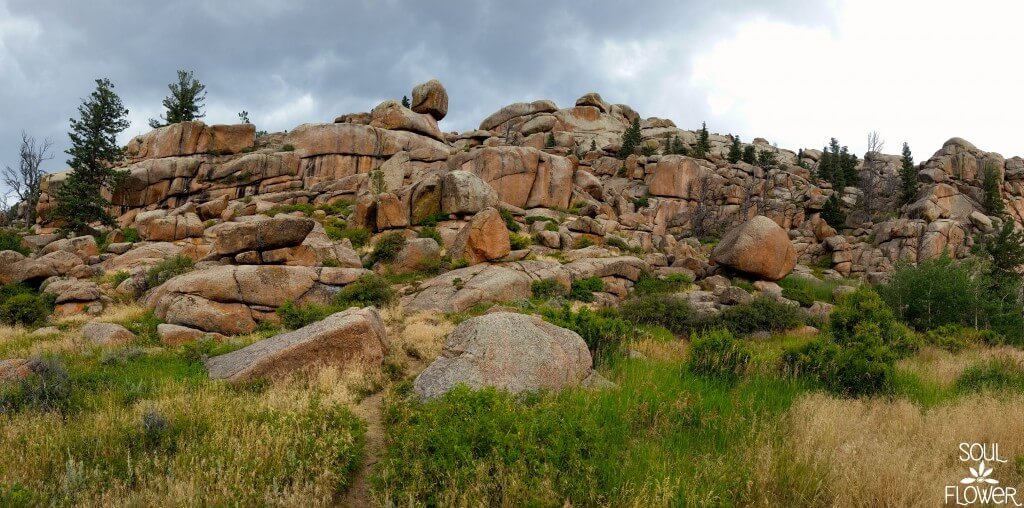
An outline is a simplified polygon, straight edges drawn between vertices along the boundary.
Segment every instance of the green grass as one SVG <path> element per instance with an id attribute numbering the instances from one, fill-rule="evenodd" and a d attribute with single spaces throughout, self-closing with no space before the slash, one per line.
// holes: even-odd
<path id="1" fill-rule="evenodd" d="M 799 302 L 802 306 L 807 307 L 818 301 L 828 303 L 835 303 L 833 296 L 833 290 L 838 286 L 851 284 L 849 282 L 829 279 L 821 280 L 799 275 L 790 274 L 777 283 L 782 287 L 784 297 Z"/>
<path id="2" fill-rule="evenodd" d="M 794 381 L 754 377 L 732 385 L 682 371 L 678 364 L 622 359 L 611 365 L 607 374 L 620 388 L 597 392 L 574 390 L 518 398 L 490 390 L 475 392 L 460 388 L 438 400 L 423 404 L 398 395 L 389 403 L 385 417 L 390 439 L 375 480 L 380 501 L 447 506 L 467 502 L 484 505 L 560 506 L 567 501 L 575 506 L 673 505 L 744 505 L 757 498 L 749 481 L 753 474 L 749 453 L 760 433 L 770 431 L 805 385 Z"/>

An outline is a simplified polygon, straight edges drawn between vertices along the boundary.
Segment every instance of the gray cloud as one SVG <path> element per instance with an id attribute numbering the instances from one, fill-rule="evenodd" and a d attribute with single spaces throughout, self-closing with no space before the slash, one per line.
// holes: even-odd
<path id="1" fill-rule="evenodd" d="M 370 110 L 379 100 L 407 95 L 416 83 L 435 77 L 447 86 L 451 100 L 450 116 L 441 125 L 446 130 L 471 130 L 488 114 L 508 103 L 548 97 L 565 106 L 587 91 L 599 91 L 610 101 L 630 104 L 645 116 L 668 116 L 690 128 L 708 115 L 707 102 L 684 80 L 667 84 L 662 75 L 685 76 L 695 52 L 729 33 L 733 24 L 754 17 L 778 18 L 792 24 L 820 26 L 832 23 L 827 5 L 809 0 L 784 0 L 767 3 L 747 0 L 643 2 L 632 6 L 611 0 L 506 2 L 497 0 L 433 2 L 392 0 L 211 2 L 200 0 L 115 2 L 111 0 L 61 2 L 50 0 L 0 0 L 0 164 L 14 164 L 19 130 L 54 139 L 57 155 L 48 170 L 62 169 L 69 121 L 81 99 L 91 91 L 94 77 L 110 77 L 131 112 L 132 134 L 145 131 L 145 119 L 160 114 L 160 103 L 177 68 L 191 69 L 208 86 L 207 120 L 214 123 L 235 122 L 235 113 L 245 108 L 260 129 L 282 130 L 307 121 L 328 121 L 345 112 Z"/>

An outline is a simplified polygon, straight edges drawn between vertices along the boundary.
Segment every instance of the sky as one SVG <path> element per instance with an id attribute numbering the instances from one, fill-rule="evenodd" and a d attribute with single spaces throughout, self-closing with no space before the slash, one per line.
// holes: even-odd
<path id="1" fill-rule="evenodd" d="M 148 130 L 147 119 L 158 116 L 177 68 L 191 70 L 207 86 L 206 123 L 236 123 L 243 109 L 260 130 L 281 131 L 306 122 L 329 122 L 342 113 L 367 111 L 383 100 L 410 95 L 415 84 L 437 77 L 448 89 L 450 110 L 440 127 L 448 132 L 475 129 L 487 115 L 509 103 L 549 98 L 565 108 L 586 92 L 597 91 L 609 102 L 629 104 L 643 116 L 670 118 L 681 128 L 696 129 L 704 120 L 712 132 L 739 134 L 746 142 L 760 136 L 784 148 L 822 147 L 832 136 L 862 154 L 870 131 L 878 131 L 892 154 L 908 141 L 918 161 L 928 159 L 947 139 L 959 135 L 985 150 L 1024 156 L 1024 102 L 1020 98 L 1024 39 L 1018 35 L 1024 2 L 984 0 L 832 0 L 720 1 L 656 0 L 628 4 L 612 0 L 553 0 L 512 2 L 497 0 L 253 0 L 229 3 L 204 0 L 111 1 L 0 0 L 0 165 L 16 165 L 20 132 L 53 140 L 55 157 L 43 167 L 54 172 L 66 167 L 69 119 L 100 77 L 111 78 L 130 113 L 131 126 L 121 141 Z"/>

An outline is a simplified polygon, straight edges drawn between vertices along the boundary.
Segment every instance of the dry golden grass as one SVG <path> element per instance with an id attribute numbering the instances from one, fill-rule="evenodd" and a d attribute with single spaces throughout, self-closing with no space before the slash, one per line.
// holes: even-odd
<path id="1" fill-rule="evenodd" d="M 791 409 L 785 424 L 781 443 L 763 445 L 759 454 L 759 478 L 766 500 L 785 500 L 788 505 L 877 506 L 934 506 L 942 504 L 946 485 L 954 485 L 968 474 L 967 464 L 959 461 L 959 443 L 998 443 L 1001 457 L 1009 461 L 1005 464 L 990 464 L 1001 486 L 1024 487 L 1024 478 L 1014 463 L 1024 454 L 1024 394 L 1000 398 L 984 395 L 965 397 L 927 411 L 903 399 L 841 399 L 822 394 L 809 394 L 797 401 Z"/>
<path id="2" fill-rule="evenodd" d="M 929 347 L 922 349 L 918 354 L 897 363 L 899 368 L 915 374 L 923 380 L 935 383 L 943 388 L 951 386 L 960 375 L 969 367 L 985 361 L 997 358 L 1009 358 L 1024 366 L 1024 351 L 1008 346 L 1000 347 L 982 347 L 969 349 L 955 354 L 940 349 Z"/>
<path id="3" fill-rule="evenodd" d="M 634 341 L 630 344 L 630 348 L 642 354 L 649 359 L 662 362 L 681 362 L 685 361 L 688 355 L 689 346 L 688 342 L 682 340 L 668 341 L 647 338 Z"/>
<path id="4" fill-rule="evenodd" d="M 415 368 L 421 368 L 430 363 L 440 355 L 446 338 L 456 326 L 440 314 L 423 312 L 405 316 L 399 311 L 388 311 L 385 315 L 393 355 L 402 355 L 408 357 Z"/>

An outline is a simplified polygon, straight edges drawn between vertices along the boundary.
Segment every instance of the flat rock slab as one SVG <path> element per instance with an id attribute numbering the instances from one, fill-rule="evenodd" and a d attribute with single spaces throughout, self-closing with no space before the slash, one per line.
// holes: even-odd
<path id="1" fill-rule="evenodd" d="M 385 327 L 377 309 L 371 308 L 352 308 L 332 315 L 320 321 L 299 329 L 263 340 L 231 353 L 210 358 L 205 364 L 211 379 L 223 379 L 233 383 L 242 383 L 264 378 L 277 378 L 322 365 L 342 367 L 357 362 L 365 364 L 380 365 L 386 352 L 387 344 Z"/>

